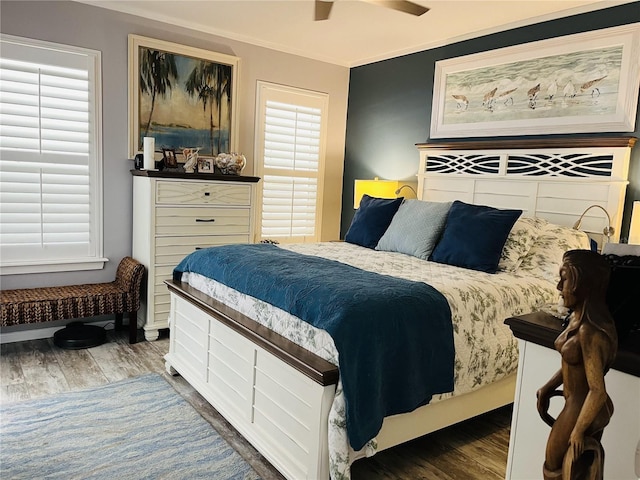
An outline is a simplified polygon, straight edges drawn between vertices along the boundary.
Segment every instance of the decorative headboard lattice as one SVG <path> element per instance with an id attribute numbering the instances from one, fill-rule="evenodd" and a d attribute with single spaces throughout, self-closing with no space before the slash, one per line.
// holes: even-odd
<path id="1" fill-rule="evenodd" d="M 615 232 L 612 241 L 619 241 L 631 150 L 636 141 L 636 137 L 598 137 L 591 138 L 525 140 L 488 140 L 469 142 L 417 144 L 420 155 L 420 166 L 418 174 L 418 194 L 423 200 L 440 201 L 460 200 L 469 203 L 489 205 L 500 208 L 518 208 L 524 211 L 523 215 L 541 217 L 557 224 L 571 226 L 590 205 L 597 204 L 608 210 Z M 606 216 L 598 209 L 592 209 L 583 220 L 581 228 L 600 243 L 602 239 L 602 231 L 606 225 Z"/>

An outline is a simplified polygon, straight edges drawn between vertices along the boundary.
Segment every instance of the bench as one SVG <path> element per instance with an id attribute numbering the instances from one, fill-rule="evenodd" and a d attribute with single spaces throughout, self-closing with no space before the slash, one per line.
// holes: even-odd
<path id="1" fill-rule="evenodd" d="M 8 290 L 0 290 L 0 326 L 7 326 L 23 324 L 30 324 L 60 320 L 87 318 L 102 315 L 115 314 L 115 329 L 122 328 L 123 314 L 128 311 L 129 321 L 129 343 L 137 342 L 137 314 L 140 304 L 140 290 L 145 268 L 141 263 L 131 257 L 123 257 L 117 269 L 114 282 L 90 284 Z"/>

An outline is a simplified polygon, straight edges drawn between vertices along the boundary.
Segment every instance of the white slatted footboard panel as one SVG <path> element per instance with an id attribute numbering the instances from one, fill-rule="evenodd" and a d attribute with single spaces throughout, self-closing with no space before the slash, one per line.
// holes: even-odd
<path id="1" fill-rule="evenodd" d="M 170 320 L 171 332 L 170 352 L 165 356 L 169 372 L 177 371 L 289 480 L 329 480 L 327 436 L 328 416 L 336 384 L 321 385 L 221 322 L 216 318 L 172 291 Z"/>

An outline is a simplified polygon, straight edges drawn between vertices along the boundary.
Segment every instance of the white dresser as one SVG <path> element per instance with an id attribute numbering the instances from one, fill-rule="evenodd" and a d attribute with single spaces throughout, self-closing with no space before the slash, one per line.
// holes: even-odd
<path id="1" fill-rule="evenodd" d="M 252 242 L 253 229 L 255 185 L 259 178 L 246 176 L 230 176 L 206 174 L 191 174 L 138 170 L 132 170 L 133 180 L 133 235 L 132 256 L 145 265 L 147 270 L 139 315 L 144 321 L 145 340 L 157 340 L 160 329 L 167 329 L 170 306 L 170 296 L 164 281 L 171 278 L 174 267 L 188 254 L 197 249 L 217 245 Z"/>

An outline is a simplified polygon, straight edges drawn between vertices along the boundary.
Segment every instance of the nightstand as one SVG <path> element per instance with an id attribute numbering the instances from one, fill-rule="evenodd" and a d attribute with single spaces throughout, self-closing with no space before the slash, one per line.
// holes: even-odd
<path id="1" fill-rule="evenodd" d="M 561 366 L 561 356 L 554 348 L 553 343 L 561 331 L 562 320 L 543 312 L 537 312 L 509 318 L 505 322 L 511 329 L 519 344 L 519 362 L 511 428 L 506 480 L 539 480 L 542 476 L 542 466 L 544 462 L 546 444 L 550 429 L 539 416 L 536 406 L 536 392 Z M 612 368 L 605 376 L 606 389 L 614 404 L 614 413 L 610 423 L 604 430 L 602 442 L 605 452 L 605 463 L 604 478 L 610 480 L 632 480 L 638 478 L 635 472 L 636 450 L 640 437 L 640 332 L 633 332 L 620 341 L 617 358 Z M 560 397 L 553 400 L 549 412 L 555 418 L 562 408 L 564 400 Z"/>

